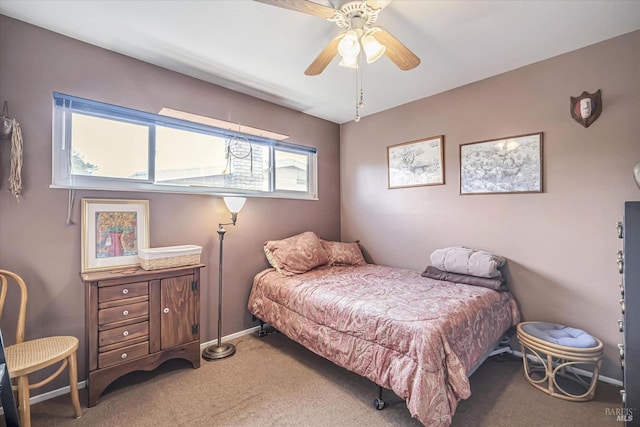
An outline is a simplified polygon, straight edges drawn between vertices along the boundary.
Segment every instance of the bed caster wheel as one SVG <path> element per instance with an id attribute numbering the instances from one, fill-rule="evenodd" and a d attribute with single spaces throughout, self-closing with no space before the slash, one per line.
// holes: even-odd
<path id="1" fill-rule="evenodd" d="M 373 404 L 374 407 L 378 410 L 382 410 L 386 407 L 386 403 L 382 400 L 378 398 L 375 398 Z"/>
<path id="2" fill-rule="evenodd" d="M 258 332 L 258 336 L 261 337 L 263 337 L 267 336 L 267 331 L 265 330 L 259 330 Z"/>

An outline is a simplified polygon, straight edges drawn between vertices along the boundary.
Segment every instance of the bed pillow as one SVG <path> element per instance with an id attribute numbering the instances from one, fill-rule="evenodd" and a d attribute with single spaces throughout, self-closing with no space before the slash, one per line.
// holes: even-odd
<path id="1" fill-rule="evenodd" d="M 447 247 L 449 248 L 437 249 L 432 253 L 430 259 L 433 266 L 443 271 L 480 277 L 489 278 L 501 277 L 500 269 L 506 262 L 505 258 L 495 255 L 485 251 L 478 251 L 464 247 Z"/>
<path id="2" fill-rule="evenodd" d="M 270 241 L 265 242 L 264 249 L 267 258 L 270 264 L 280 273 L 286 275 L 292 275 L 304 273 L 316 267 L 327 264 L 329 260 L 327 255 L 317 235 L 313 232 L 308 231 L 282 240 Z"/>
<path id="3" fill-rule="evenodd" d="M 359 266 L 367 264 L 363 257 L 361 250 L 357 242 L 347 243 L 321 240 L 321 243 L 328 256 L 329 265 L 348 265 Z"/>
<path id="4" fill-rule="evenodd" d="M 506 290 L 505 280 L 503 277 L 493 278 L 486 278 L 460 274 L 456 273 L 442 271 L 432 266 L 428 266 L 421 275 L 428 278 L 445 281 L 464 284 L 474 286 L 484 287 L 498 291 L 502 291 Z"/>

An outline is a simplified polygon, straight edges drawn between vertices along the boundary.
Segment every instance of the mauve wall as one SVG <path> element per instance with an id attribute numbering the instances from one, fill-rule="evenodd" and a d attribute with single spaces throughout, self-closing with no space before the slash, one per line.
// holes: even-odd
<path id="1" fill-rule="evenodd" d="M 327 239 L 338 240 L 340 236 L 339 197 L 339 125 L 284 108 L 68 38 L 0 15 L 0 100 L 7 100 L 11 114 L 21 125 L 24 139 L 23 196 L 19 204 L 8 191 L 10 143 L 0 141 L 0 267 L 21 274 L 29 288 L 27 338 L 33 338 L 55 334 L 70 334 L 81 338 L 79 377 L 85 379 L 84 310 L 84 290 L 80 280 L 80 211 L 82 198 L 110 198 L 147 199 L 150 203 L 150 242 L 152 247 L 194 243 L 203 247 L 202 260 L 207 266 L 202 272 L 201 309 L 201 342 L 213 340 L 217 334 L 218 238 L 216 232 L 218 222 L 229 222 L 230 216 L 221 198 L 199 195 L 122 192 L 78 191 L 72 213 L 73 225 L 66 225 L 68 191 L 48 188 L 51 180 L 51 136 L 52 92 L 56 91 L 151 112 L 167 107 L 240 123 L 290 135 L 290 141 L 318 148 L 319 201 L 250 198 L 239 215 L 237 227 L 227 227 L 225 248 L 223 336 L 255 326 L 245 308 L 253 276 L 268 265 L 261 246 L 265 240 L 285 237 L 310 229 Z M 2 326 L 8 342 L 14 342 L 14 322 L 3 319 Z M 66 384 L 64 378 L 53 385 L 57 388 Z"/>
<path id="2" fill-rule="evenodd" d="M 615 234 L 615 223 L 621 219 L 624 200 L 640 200 L 640 192 L 632 179 L 632 168 L 640 159 L 640 31 L 617 38 L 371 116 L 341 127 L 341 212 L 343 241 L 360 239 L 375 263 L 421 269 L 428 265 L 431 252 L 437 248 L 458 245 L 487 250 L 508 257 L 508 279 L 521 308 L 524 319 L 559 322 L 585 329 L 604 340 L 606 356 L 603 373 L 610 377 L 622 379 L 616 345 L 622 341 L 616 321 L 621 318 L 618 285 L 621 280 L 615 261 L 622 243 Z M 544 131 L 544 194 L 459 195 L 459 144 Z M 445 135 L 445 185 L 387 190 L 386 146 L 441 134 Z M 585 91 L 592 92 L 602 89 L 604 108 L 599 119 L 588 128 L 578 125 L 569 114 L 569 98 Z M 415 71 L 429 78 L 429 58 L 423 58 L 423 64 Z"/>

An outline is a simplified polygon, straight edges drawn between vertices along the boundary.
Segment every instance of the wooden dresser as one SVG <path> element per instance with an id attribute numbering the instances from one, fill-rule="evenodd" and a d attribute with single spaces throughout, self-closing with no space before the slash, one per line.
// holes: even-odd
<path id="1" fill-rule="evenodd" d="M 205 265 L 200 264 L 188 266 L 149 271 L 138 268 L 119 270 L 83 273 L 81 277 L 85 286 L 88 399 L 88 407 L 95 406 L 106 387 L 121 376 L 136 370 L 152 370 L 169 359 L 180 358 L 189 360 L 195 369 L 200 366 L 199 304 L 200 270 Z"/>

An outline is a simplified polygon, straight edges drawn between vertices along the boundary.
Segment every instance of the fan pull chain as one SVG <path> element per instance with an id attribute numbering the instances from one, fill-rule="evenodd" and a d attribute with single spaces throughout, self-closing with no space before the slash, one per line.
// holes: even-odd
<path id="1" fill-rule="evenodd" d="M 363 67 L 359 67 L 360 79 L 360 98 L 358 104 L 359 108 L 360 108 L 364 107 L 365 103 L 364 98 L 364 91 L 363 86 L 364 88 L 363 77 Z M 361 56 L 362 58 L 362 53 Z"/>
<path id="2" fill-rule="evenodd" d="M 354 120 L 355 122 L 359 122 L 361 117 L 360 116 L 359 111 L 364 105 L 364 97 L 362 83 L 362 68 L 360 62 L 362 55 L 363 54 L 359 54 L 358 57 L 355 72 L 356 79 L 355 90 L 356 105 L 355 108 L 356 110 Z"/>

